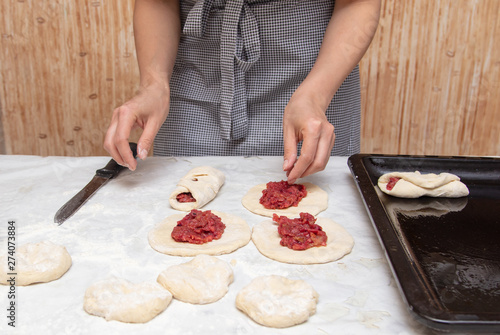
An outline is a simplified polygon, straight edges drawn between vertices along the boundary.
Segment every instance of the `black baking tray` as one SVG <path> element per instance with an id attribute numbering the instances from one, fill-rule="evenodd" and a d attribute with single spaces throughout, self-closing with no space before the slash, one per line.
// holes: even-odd
<path id="1" fill-rule="evenodd" d="M 418 321 L 431 328 L 444 331 L 477 332 L 500 332 L 500 159 L 483 157 L 402 156 L 393 155 L 356 154 L 348 158 L 348 164 L 371 220 L 409 310 Z M 430 173 L 448 172 L 457 175 L 468 186 L 470 193 L 466 198 L 437 198 L 423 197 L 416 199 L 403 199 L 390 196 L 378 190 L 377 181 L 382 174 L 396 171 Z"/>

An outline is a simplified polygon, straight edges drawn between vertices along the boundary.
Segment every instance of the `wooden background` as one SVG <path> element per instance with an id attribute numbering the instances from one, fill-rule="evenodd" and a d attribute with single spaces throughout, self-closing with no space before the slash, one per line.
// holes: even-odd
<path id="1" fill-rule="evenodd" d="M 371 46 L 360 65 L 362 85 L 362 152 L 395 154 L 464 155 L 500 155 L 500 20 L 500 0 L 383 0 L 380 24 Z M 5 0 L 0 2 L 0 115 L 0 154 L 64 155 L 71 156 L 108 155 L 102 148 L 103 138 L 113 109 L 131 96 L 137 88 L 138 76 L 132 26 L 133 1 L 113 0 L 47 0 L 43 1 Z"/>

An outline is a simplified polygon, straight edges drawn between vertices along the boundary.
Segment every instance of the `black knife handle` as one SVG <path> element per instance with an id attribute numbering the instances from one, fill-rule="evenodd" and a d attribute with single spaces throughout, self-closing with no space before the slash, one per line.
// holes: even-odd
<path id="1" fill-rule="evenodd" d="M 116 177 L 125 167 L 120 165 L 113 159 L 111 159 L 105 167 L 97 170 L 96 173 L 97 176 L 109 179 Z M 129 144 L 133 154 L 133 157 L 136 158 L 137 154 L 137 145 L 138 144 L 130 142 Z"/>

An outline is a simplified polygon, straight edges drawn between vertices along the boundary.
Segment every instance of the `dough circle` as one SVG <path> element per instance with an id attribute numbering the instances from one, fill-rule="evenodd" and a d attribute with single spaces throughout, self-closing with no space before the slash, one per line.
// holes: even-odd
<path id="1" fill-rule="evenodd" d="M 292 280 L 281 276 L 271 275 L 256 278 L 239 292 L 236 298 L 236 307 L 242 311 L 259 324 L 270 327 L 283 328 L 293 326 L 307 321 L 309 317 L 316 312 L 316 306 L 319 296 L 310 284 L 302 280 Z"/>
<path id="2" fill-rule="evenodd" d="M 315 215 L 327 209 L 328 205 L 328 194 L 318 186 L 307 182 L 301 184 L 306 187 L 307 192 L 307 196 L 300 201 L 297 207 L 293 206 L 286 209 L 266 209 L 259 201 L 262 196 L 262 191 L 266 189 L 266 184 L 260 184 L 252 187 L 242 199 L 242 205 L 250 211 L 256 214 L 269 217 L 272 217 L 274 213 L 283 216 L 291 217 L 296 216 L 302 212 L 306 212 Z"/>
<path id="3" fill-rule="evenodd" d="M 316 224 L 320 225 L 327 236 L 327 245 L 320 247 L 314 247 L 304 250 L 294 250 L 280 244 L 281 237 L 278 232 L 278 225 L 271 220 L 264 221 L 258 224 L 253 227 L 252 239 L 257 248 L 264 256 L 280 262 L 295 264 L 317 264 L 335 261 L 350 253 L 354 245 L 353 237 L 340 225 L 328 218 L 317 218 Z"/>
<path id="4" fill-rule="evenodd" d="M 135 284 L 121 278 L 113 277 L 96 282 L 86 290 L 84 298 L 84 310 L 89 314 L 102 317 L 109 321 L 112 320 L 129 323 L 144 323 L 149 321 L 166 309 L 172 299 L 172 294 L 156 283 L 149 283 L 147 282 Z"/>
<path id="5" fill-rule="evenodd" d="M 174 214 L 168 217 L 160 223 L 155 226 L 148 234 L 149 243 L 152 248 L 161 253 L 177 256 L 195 256 L 199 254 L 214 255 L 218 255 L 230 253 L 241 247 L 245 246 L 251 240 L 251 231 L 245 220 L 234 215 L 215 211 L 210 211 L 214 214 L 220 217 L 222 221 L 226 226 L 225 230 L 220 239 L 202 244 L 195 244 L 184 242 L 177 242 L 171 237 L 171 233 L 177 222 L 183 218 L 187 214 Z"/>
<path id="6" fill-rule="evenodd" d="M 38 243 L 30 243 L 19 246 L 15 253 L 15 282 L 16 286 L 24 286 L 36 283 L 43 283 L 52 281 L 58 279 L 69 270 L 72 264 L 71 257 L 64 246 L 57 245 L 47 241 L 43 241 Z M 14 272 L 8 269 L 8 254 L 6 253 L 0 257 L 0 262 L 1 266 L 0 273 L 0 284 L 8 284 L 8 280 L 13 276 L 6 274 Z"/>
<path id="7" fill-rule="evenodd" d="M 181 301 L 193 304 L 205 304 L 212 303 L 219 300 L 228 292 L 229 286 L 233 281 L 233 271 L 231 267 L 228 263 L 213 256 L 201 254 L 192 259 L 191 261 L 178 265 L 171 266 L 158 275 L 157 281 L 165 288 L 172 293 L 174 298 Z"/>

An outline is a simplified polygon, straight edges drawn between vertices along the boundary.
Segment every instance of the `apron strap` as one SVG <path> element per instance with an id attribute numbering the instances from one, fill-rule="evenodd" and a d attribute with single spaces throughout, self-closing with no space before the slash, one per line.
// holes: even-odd
<path id="1" fill-rule="evenodd" d="M 257 19 L 245 0 L 232 0 L 226 2 L 224 10 L 220 46 L 221 95 L 220 116 L 220 129 L 221 137 L 226 140 L 233 140 L 245 138 L 248 132 L 247 98 L 244 73 L 248 71 L 260 58 L 261 47 Z M 213 0 L 199 0 L 189 12 L 183 30 L 184 34 L 196 37 L 202 37 L 204 33 L 210 10 L 213 4 Z"/>

